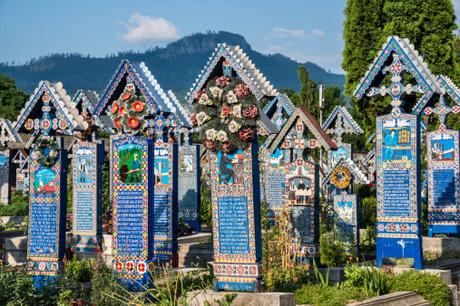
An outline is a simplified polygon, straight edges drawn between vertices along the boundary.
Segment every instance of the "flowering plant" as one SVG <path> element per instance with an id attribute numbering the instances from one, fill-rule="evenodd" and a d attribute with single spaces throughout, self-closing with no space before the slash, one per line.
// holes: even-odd
<path id="1" fill-rule="evenodd" d="M 197 91 L 195 95 L 194 106 L 194 111 L 191 117 L 193 125 L 201 128 L 200 138 L 208 149 L 215 151 L 221 151 L 229 153 L 237 149 L 245 149 L 256 135 L 257 121 L 259 114 L 256 97 L 250 91 L 248 86 L 243 83 L 241 79 L 236 77 L 221 76 L 209 81 L 206 87 Z"/>

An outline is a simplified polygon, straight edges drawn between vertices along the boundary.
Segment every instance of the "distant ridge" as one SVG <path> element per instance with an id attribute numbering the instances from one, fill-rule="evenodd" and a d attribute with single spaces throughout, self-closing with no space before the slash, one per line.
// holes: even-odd
<path id="1" fill-rule="evenodd" d="M 330 73 L 312 62 L 300 63 L 280 54 L 267 55 L 254 51 L 244 37 L 238 34 L 222 31 L 218 32 L 198 33 L 183 38 L 164 47 L 151 49 L 144 52 L 122 52 L 116 55 L 99 58 L 86 56 L 79 54 L 53 54 L 35 59 L 24 65 L 12 66 L 5 64 L 0 64 L 0 74 L 8 75 L 16 80 L 16 85 L 28 92 L 32 92 L 40 80 L 59 81 L 63 82 L 65 88 L 71 95 L 79 89 L 89 89 L 102 92 L 123 58 L 132 61 L 144 61 L 158 80 L 163 88 L 170 89 L 178 93 L 178 98 L 182 100 L 185 94 L 194 81 L 218 43 L 224 42 L 231 45 L 239 45 L 274 86 L 279 89 L 287 88 L 299 90 L 299 83 L 297 77 L 297 69 L 299 65 L 306 65 L 313 80 L 323 82 L 327 85 L 335 85 L 343 87 L 344 81 L 344 75 Z"/>

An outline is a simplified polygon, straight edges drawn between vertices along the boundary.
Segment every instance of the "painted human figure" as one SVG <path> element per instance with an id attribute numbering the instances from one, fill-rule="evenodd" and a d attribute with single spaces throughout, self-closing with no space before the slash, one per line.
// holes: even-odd
<path id="1" fill-rule="evenodd" d="M 232 160 L 225 154 L 221 154 L 220 157 L 219 167 L 220 177 L 220 183 L 229 184 L 235 183 L 235 174 L 231 164 L 232 164 Z"/>
<path id="2" fill-rule="evenodd" d="M 140 172 L 141 168 L 141 164 L 139 160 L 138 159 L 138 154 L 134 154 L 133 157 L 133 159 L 131 163 L 131 169 L 128 174 L 126 180 L 128 182 L 134 183 L 142 181 L 141 180 L 141 174 Z"/>

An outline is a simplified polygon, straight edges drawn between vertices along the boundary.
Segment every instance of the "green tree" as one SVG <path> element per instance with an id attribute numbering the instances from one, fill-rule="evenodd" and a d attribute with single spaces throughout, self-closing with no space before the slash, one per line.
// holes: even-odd
<path id="1" fill-rule="evenodd" d="M 309 78 L 308 69 L 304 66 L 299 66 L 298 71 L 298 77 L 301 84 L 301 89 L 299 94 L 301 106 L 306 107 L 316 118 L 319 115 L 318 98 L 317 86 L 315 82 Z"/>
<path id="2" fill-rule="evenodd" d="M 451 0 L 348 0 L 345 11 L 346 18 L 343 35 L 345 43 L 342 66 L 346 73 L 345 94 L 351 95 L 386 40 L 388 36 L 397 35 L 403 38 L 408 38 L 423 57 L 431 71 L 435 74 L 443 74 L 448 76 L 455 82 L 460 80 L 460 68 L 456 57 L 459 50 L 454 48 L 455 37 L 454 32 L 456 28 L 454 8 Z M 389 111 L 389 100 L 385 99 L 382 104 L 382 99 L 363 99 L 354 103 L 357 109 L 362 115 L 362 123 L 367 135 L 373 133 L 375 126 L 375 116 Z"/>
<path id="3" fill-rule="evenodd" d="M 11 120 L 16 120 L 17 116 L 27 100 L 28 96 L 20 89 L 16 88 L 14 80 L 4 75 L 0 75 L 0 117 L 5 118 Z"/>

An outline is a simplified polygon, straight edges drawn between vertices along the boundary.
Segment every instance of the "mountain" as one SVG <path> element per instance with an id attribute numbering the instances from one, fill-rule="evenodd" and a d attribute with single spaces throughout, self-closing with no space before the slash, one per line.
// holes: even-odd
<path id="1" fill-rule="evenodd" d="M 299 65 L 306 65 L 311 78 L 316 81 L 322 81 L 327 85 L 337 85 L 343 88 L 344 80 L 344 75 L 330 73 L 312 62 L 300 63 L 280 54 L 266 55 L 253 50 L 242 35 L 221 31 L 195 34 L 183 38 L 164 47 L 150 49 L 144 52 L 124 52 L 114 55 L 101 58 L 86 56 L 79 54 L 54 54 L 34 59 L 24 65 L 13 66 L 5 64 L 0 64 L 0 74 L 8 75 L 16 80 L 16 85 L 28 92 L 32 92 L 40 80 L 61 81 L 68 92 L 72 94 L 79 89 L 92 89 L 100 93 L 104 90 L 122 59 L 127 59 L 131 61 L 144 61 L 165 90 L 172 89 L 182 98 L 194 81 L 218 43 L 225 42 L 231 45 L 239 45 L 274 86 L 279 89 L 287 88 L 299 90 L 299 83 L 297 77 L 297 69 Z"/>

